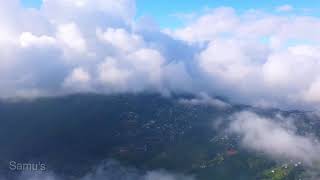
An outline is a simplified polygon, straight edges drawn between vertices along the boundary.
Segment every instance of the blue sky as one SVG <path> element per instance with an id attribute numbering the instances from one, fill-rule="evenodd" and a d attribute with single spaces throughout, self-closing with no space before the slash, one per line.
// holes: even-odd
<path id="1" fill-rule="evenodd" d="M 137 0 L 137 17 L 146 16 L 151 17 L 162 27 L 175 27 L 180 26 L 182 22 L 177 18 L 172 15 L 179 13 L 187 13 L 198 12 L 206 8 L 211 8 L 225 6 L 229 6 L 241 11 L 249 9 L 260 9 L 268 11 L 272 11 L 275 7 L 287 4 L 291 5 L 298 9 L 310 8 L 314 9 L 318 9 L 320 6 L 318 0 L 258 0 L 260 1 L 254 0 L 163 0 L 159 1 L 151 0 Z M 26 7 L 39 8 L 42 0 L 21 0 L 23 5 Z"/>
<path id="2" fill-rule="evenodd" d="M 22 4 L 26 7 L 39 7 L 41 4 L 42 0 L 21 0 Z"/>

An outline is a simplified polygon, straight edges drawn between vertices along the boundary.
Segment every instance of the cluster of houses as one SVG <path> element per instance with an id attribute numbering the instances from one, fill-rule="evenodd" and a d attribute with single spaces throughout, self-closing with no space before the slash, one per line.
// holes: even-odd
<path id="1" fill-rule="evenodd" d="M 145 153 L 153 150 L 165 143 L 174 143 L 179 137 L 184 135 L 187 129 L 192 128 L 188 122 L 185 118 L 175 118 L 172 112 L 167 116 L 163 116 L 163 114 L 159 113 L 156 114 L 155 119 L 145 120 L 139 117 L 138 113 L 132 112 L 128 112 L 121 115 L 121 126 L 118 131 L 115 132 L 115 137 L 125 139 L 128 141 L 120 147 L 116 148 L 116 152 L 121 155 L 124 155 L 132 153 Z M 162 118 L 164 117 L 169 117 L 166 119 Z"/>

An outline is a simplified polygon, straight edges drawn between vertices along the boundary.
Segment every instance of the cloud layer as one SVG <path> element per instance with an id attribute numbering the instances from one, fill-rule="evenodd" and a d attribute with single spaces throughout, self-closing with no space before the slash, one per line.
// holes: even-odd
<path id="1" fill-rule="evenodd" d="M 204 93 L 226 96 L 233 101 L 263 106 L 276 106 L 286 108 L 318 108 L 320 103 L 320 74 L 318 70 L 320 66 L 320 36 L 318 32 L 320 25 L 320 18 L 295 14 L 295 9 L 289 5 L 275 8 L 274 12 L 264 12 L 257 9 L 239 13 L 229 7 L 211 9 L 194 16 L 184 28 L 162 30 L 145 18 L 135 19 L 135 0 L 46 0 L 39 10 L 22 8 L 18 0 L 8 1 L 1 0 L 0 15 L 0 53 L 0 97 L 27 97 L 48 96 L 84 92 L 112 93 L 153 91 L 168 95 L 173 92 Z"/>
<path id="2" fill-rule="evenodd" d="M 202 44 L 204 48 L 195 57 L 199 70 L 208 78 L 210 83 L 216 90 L 241 101 L 248 101 L 254 104 L 262 106 L 277 106 L 286 107 L 294 105 L 302 107 L 309 106 L 318 106 L 319 101 L 318 96 L 319 73 L 317 70 L 319 67 L 319 43 L 320 37 L 314 28 L 320 26 L 320 22 L 318 18 L 310 16 L 299 15 L 300 13 L 294 16 L 287 14 L 278 15 L 257 10 L 249 10 L 240 14 L 236 12 L 233 8 L 225 7 L 211 10 L 201 15 L 184 28 L 166 31 L 174 37 L 185 41 L 192 44 Z M 288 5 L 280 9 L 288 9 Z"/>
<path id="3" fill-rule="evenodd" d="M 196 180 L 191 176 L 187 176 L 180 174 L 175 174 L 160 170 L 155 171 L 141 172 L 136 169 L 122 166 L 121 164 L 113 160 L 109 160 L 104 163 L 100 165 L 93 171 L 88 173 L 82 177 L 79 178 L 79 180 Z M 23 172 L 16 180 L 64 180 L 69 178 L 61 177 L 53 173 L 47 172 Z M 0 177 L 1 180 L 7 180 L 5 179 Z"/>
<path id="4" fill-rule="evenodd" d="M 320 161 L 319 155 L 320 151 L 320 145 L 317 140 L 317 139 L 311 136 L 303 136 L 298 134 L 296 127 L 292 124 L 290 119 L 287 119 L 280 116 L 272 118 L 263 117 L 251 112 L 242 112 L 235 114 L 232 118 L 232 122 L 229 129 L 230 132 L 235 134 L 240 135 L 242 145 L 247 148 L 260 152 L 264 153 L 268 155 L 276 160 L 291 160 L 303 162 L 303 164 L 307 165 L 311 167 L 318 166 Z"/>

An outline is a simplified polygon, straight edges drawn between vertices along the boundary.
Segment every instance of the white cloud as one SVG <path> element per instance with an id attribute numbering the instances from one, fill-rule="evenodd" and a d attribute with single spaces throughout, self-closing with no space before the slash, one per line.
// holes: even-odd
<path id="1" fill-rule="evenodd" d="M 208 39 L 211 39 L 218 36 L 219 34 L 230 31 L 235 28 L 237 27 L 238 22 L 238 18 L 235 13 L 235 10 L 231 8 L 223 7 L 224 8 L 219 8 L 215 9 L 210 13 L 204 15 L 200 17 L 194 22 L 190 25 L 184 28 L 174 31 L 173 34 L 179 38 L 192 42 L 199 41 L 204 41 Z"/>
<path id="2" fill-rule="evenodd" d="M 198 88 L 194 86 L 195 83 L 193 79 L 189 73 L 186 68 L 186 65 L 182 62 L 173 62 L 171 63 L 166 65 L 163 69 L 163 79 L 166 79 L 162 88 L 162 93 L 166 94 L 170 94 L 170 92 L 185 93 L 193 93 L 197 92 L 196 88 Z"/>
<path id="3" fill-rule="evenodd" d="M 200 93 L 197 98 L 191 99 L 183 99 L 179 100 L 180 103 L 188 105 L 196 105 L 194 106 L 201 105 L 206 105 L 211 106 L 217 108 L 221 108 L 223 109 L 231 107 L 231 105 L 221 100 L 217 99 L 211 97 L 205 93 Z"/>
<path id="4" fill-rule="evenodd" d="M 87 46 L 86 41 L 83 36 L 79 29 L 75 23 L 71 23 L 69 24 L 63 24 L 58 26 L 57 38 L 62 44 L 62 45 L 66 47 L 66 53 L 68 53 L 68 51 L 73 51 L 76 53 L 85 53 L 87 50 Z"/>
<path id="5" fill-rule="evenodd" d="M 302 161 L 306 165 L 310 166 L 317 165 L 320 161 L 318 154 L 320 153 L 320 144 L 316 141 L 314 137 L 310 136 L 304 136 L 297 134 L 296 129 L 290 122 L 290 119 L 286 119 L 280 116 L 274 119 L 263 117 L 251 112 L 241 112 L 232 116 L 232 122 L 229 131 L 237 134 L 241 136 L 241 142 L 243 146 L 252 150 L 265 153 L 270 156 L 278 160 L 289 160 Z"/>
<path id="6" fill-rule="evenodd" d="M 205 50 L 200 53 L 199 58 L 199 64 L 201 69 L 210 75 L 215 76 L 222 80 L 233 81 L 238 81 L 243 79 L 252 74 L 255 69 L 255 61 L 259 61 L 254 58 L 254 55 L 260 53 L 257 46 L 252 46 L 248 47 L 248 45 L 236 40 L 232 40 L 217 39 L 209 44 Z"/>
<path id="7" fill-rule="evenodd" d="M 113 161 L 107 161 L 107 162 L 97 167 L 95 171 L 89 173 L 79 180 L 105 180 L 103 179 L 112 180 L 195 180 L 195 178 L 194 177 L 181 174 L 168 172 L 163 170 L 158 170 L 148 171 L 144 173 L 138 172 L 136 169 L 122 166 L 117 162 Z"/>
<path id="8" fill-rule="evenodd" d="M 20 44 L 22 47 L 39 46 L 54 45 L 56 44 L 56 39 L 52 37 L 46 36 L 40 36 L 38 37 L 29 32 L 25 32 L 20 35 Z"/>
<path id="9" fill-rule="evenodd" d="M 276 11 L 281 12 L 289 12 L 293 10 L 294 10 L 293 6 L 292 6 L 288 4 L 287 4 L 285 5 L 284 5 L 276 7 Z"/>
<path id="10" fill-rule="evenodd" d="M 102 63 L 99 67 L 99 79 L 103 82 L 101 83 L 106 83 L 106 86 L 109 87 L 114 88 L 118 91 L 126 91 L 128 86 L 131 74 L 130 70 L 121 67 L 121 66 L 117 61 L 116 59 L 111 58 L 107 58 L 104 63 Z"/>
<path id="11" fill-rule="evenodd" d="M 285 43 L 289 40 L 308 41 L 314 42 L 319 40 L 319 34 L 317 34 L 315 29 L 310 27 L 318 27 L 320 22 L 317 17 L 299 15 L 295 16 L 276 15 L 257 10 L 249 10 L 239 14 L 232 8 L 217 8 L 203 15 L 184 27 L 171 31 L 171 35 L 176 38 L 184 40 L 188 42 L 199 42 L 216 40 L 215 38 L 227 37 L 231 38 L 255 40 L 261 40 L 261 38 L 269 38 L 274 37 L 278 38 Z"/>
<path id="12" fill-rule="evenodd" d="M 79 180 L 195 180 L 194 176 L 189 176 L 177 173 L 174 173 L 162 170 L 156 170 L 143 172 L 133 168 L 123 166 L 117 162 L 112 160 L 108 160 L 95 168 L 90 172 L 89 172 L 82 177 L 78 177 Z M 70 178 L 60 176 L 57 174 L 50 172 L 41 172 L 34 171 L 30 172 L 23 172 L 18 178 L 18 180 L 65 180 Z M 4 178 L 0 178 L 2 180 L 7 180 Z"/>
<path id="13" fill-rule="evenodd" d="M 129 34 L 126 30 L 122 29 L 118 29 L 108 28 L 105 32 L 101 32 L 101 30 L 97 30 L 97 36 L 103 41 L 104 41 L 109 44 L 112 45 L 117 48 L 126 52 L 131 52 L 136 50 L 140 48 L 145 46 L 144 43 L 143 39 L 139 36 L 135 34 Z"/>
<path id="14" fill-rule="evenodd" d="M 264 77 L 268 85 L 275 86 L 280 88 L 286 89 L 293 92 L 298 91 L 305 88 L 312 83 L 314 77 L 316 77 L 318 73 L 317 69 L 319 66 L 319 60 L 315 57 L 309 56 L 301 52 L 298 54 L 288 51 L 279 53 L 275 53 L 270 56 L 267 62 L 263 65 L 263 69 Z M 299 47 L 294 47 L 298 50 Z"/>
<path id="15" fill-rule="evenodd" d="M 149 78 L 152 79 L 156 81 L 159 80 L 159 79 L 161 75 L 161 66 L 165 63 L 165 59 L 164 58 L 158 51 L 151 49 L 141 49 L 133 53 L 128 55 L 129 60 L 135 68 L 142 72 L 145 72 L 150 75 L 149 76 L 145 78 Z"/>
<path id="16" fill-rule="evenodd" d="M 155 50 L 151 49 L 145 49 L 143 48 L 128 54 L 124 56 L 116 58 L 109 57 L 98 67 L 99 71 L 99 78 L 105 86 L 113 91 L 128 92 L 139 92 L 152 89 L 156 90 L 160 90 L 163 82 L 163 67 L 165 60 L 159 52 Z"/>
<path id="17" fill-rule="evenodd" d="M 119 21 L 124 21 L 127 23 L 133 19 L 135 12 L 135 0 L 120 0 L 116 1 L 112 0 L 44 0 L 43 4 L 41 9 L 46 16 L 52 21 L 56 23 L 67 23 L 71 21 L 80 22 L 84 22 L 88 25 L 92 23 L 96 23 L 99 24 L 106 20 L 105 18 L 110 18 L 107 20 L 112 21 L 114 20 Z M 101 19 L 96 19 L 97 15 L 99 15 Z"/>
<path id="18" fill-rule="evenodd" d="M 75 91 L 90 91 L 91 88 L 90 87 L 91 75 L 85 70 L 81 68 L 75 68 L 71 73 L 65 80 L 63 84 L 66 88 L 71 88 Z"/>
<path id="19" fill-rule="evenodd" d="M 320 78 L 316 80 L 311 84 L 311 85 L 306 91 L 304 94 L 305 100 L 311 102 L 319 102 L 320 100 Z"/>
<path id="20" fill-rule="evenodd" d="M 194 45 L 200 44 L 203 50 L 197 53 L 195 60 L 199 68 L 200 72 L 209 78 L 210 83 L 207 84 L 207 91 L 211 88 L 215 91 L 229 97 L 233 100 L 253 104 L 267 104 L 284 108 L 318 108 L 319 101 L 313 96 L 313 101 L 310 100 L 311 96 L 306 95 L 319 76 L 318 70 L 320 62 L 318 50 L 320 45 L 319 35 L 314 32 L 314 27 L 319 25 L 320 19 L 314 17 L 275 15 L 256 10 L 257 11 L 247 11 L 238 15 L 233 9 L 223 8 L 211 11 L 195 20 L 190 24 L 183 28 L 168 32 L 173 37 L 183 40 Z M 223 22 L 230 24 L 217 27 L 220 23 L 219 19 L 224 19 Z"/>
<path id="21" fill-rule="evenodd" d="M 187 176 L 179 174 L 173 174 L 163 171 L 152 171 L 147 173 L 144 179 L 147 180 L 194 180 L 196 179 L 191 176 Z"/>
<path id="22" fill-rule="evenodd" d="M 167 34 L 157 28 L 149 27 L 151 23 L 140 23 L 135 21 L 135 0 L 121 0 L 117 1 L 105 0 L 45 0 L 40 10 L 30 10 L 21 8 L 18 1 L 5 2 L 0 8 L 0 47 L 0 74 L 2 78 L 0 85 L 0 97 L 16 96 L 24 92 L 41 92 L 41 94 L 62 94 L 75 92 L 79 89 L 102 93 L 121 92 L 134 92 L 153 91 L 168 94 L 172 92 L 189 92 L 197 94 L 201 92 L 225 96 L 232 101 L 250 104 L 270 105 L 285 108 L 319 108 L 320 100 L 317 96 L 320 62 L 320 35 L 318 31 L 320 27 L 320 19 L 312 16 L 289 16 L 284 13 L 272 14 L 257 10 L 250 10 L 239 13 L 234 9 L 229 7 L 222 7 L 202 12 L 201 16 L 195 17 L 182 28 L 166 30 Z M 75 69 L 81 69 L 89 75 L 88 82 L 76 81 Z"/>

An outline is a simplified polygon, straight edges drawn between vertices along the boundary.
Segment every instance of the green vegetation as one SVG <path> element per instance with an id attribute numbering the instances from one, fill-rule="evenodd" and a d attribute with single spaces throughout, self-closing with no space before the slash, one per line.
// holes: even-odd
<path id="1" fill-rule="evenodd" d="M 27 102 L 0 102 L 1 125 L 0 130 L 0 169 L 6 169 L 7 162 L 12 159 L 24 161 L 25 159 L 36 162 L 40 160 L 46 162 L 50 170 L 76 176 L 86 173 L 91 167 L 106 159 L 115 159 L 126 165 L 145 170 L 154 169 L 162 169 L 195 175 L 198 180 L 291 180 L 301 177 L 301 172 L 290 166 L 286 167 L 276 167 L 276 163 L 261 154 L 256 154 L 252 152 L 248 152 L 240 146 L 238 137 L 230 136 L 221 130 L 228 125 L 227 116 L 232 113 L 248 108 L 247 106 L 234 106 L 229 109 L 216 108 L 204 105 L 194 106 L 182 104 L 177 101 L 180 97 L 165 98 L 158 95 L 145 94 L 143 95 L 117 95 L 111 96 L 89 95 L 79 95 L 48 99 L 43 99 Z M 221 128 L 215 129 L 213 125 L 216 119 L 227 119 L 220 123 Z"/>
<path id="2" fill-rule="evenodd" d="M 289 178 L 294 168 L 293 169 L 293 166 L 284 165 L 286 166 L 277 167 L 270 169 L 266 170 L 263 174 L 264 178 L 263 180 L 290 180 Z"/>

